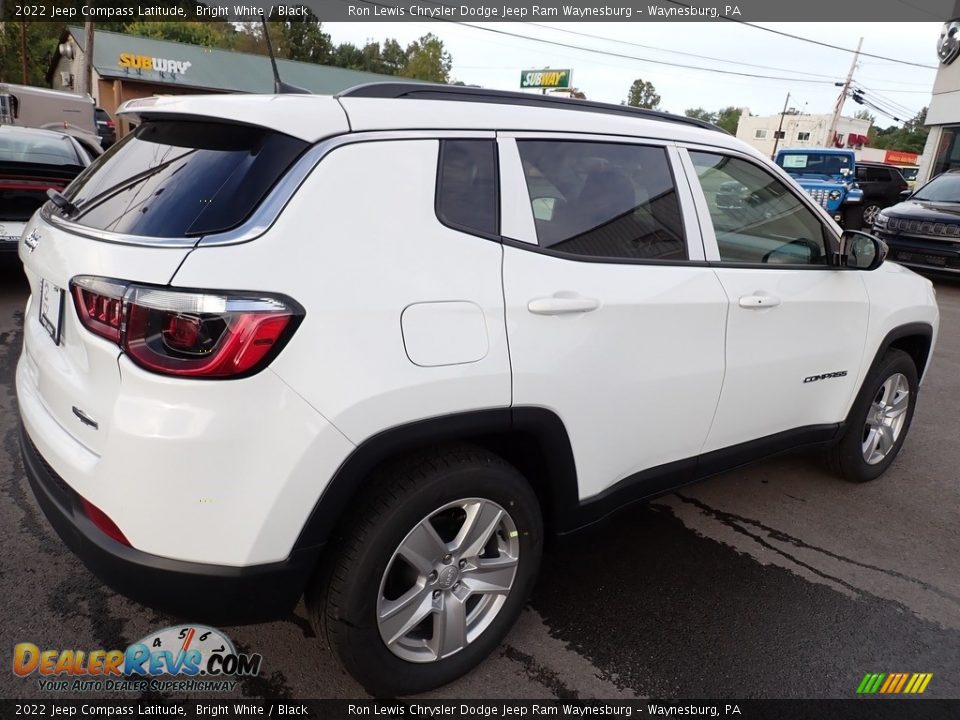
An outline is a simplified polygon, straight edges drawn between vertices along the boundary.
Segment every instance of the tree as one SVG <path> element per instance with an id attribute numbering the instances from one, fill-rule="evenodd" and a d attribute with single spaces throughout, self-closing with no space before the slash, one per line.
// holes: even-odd
<path id="1" fill-rule="evenodd" d="M 631 85 L 627 99 L 622 103 L 629 106 L 650 109 L 657 109 L 661 101 L 661 97 L 656 91 L 654 85 L 650 82 L 637 78 Z"/>
<path id="2" fill-rule="evenodd" d="M 452 67 L 452 59 L 450 53 L 445 50 L 442 40 L 432 34 L 428 33 L 409 45 L 406 51 L 406 64 L 399 74 L 404 77 L 447 84 L 450 78 L 450 71 Z"/>
<path id="3" fill-rule="evenodd" d="M 871 142 L 874 147 L 882 149 L 894 149 L 907 152 L 922 153 L 925 145 L 929 130 L 925 125 L 927 109 L 925 106 L 914 118 L 904 122 L 903 127 L 891 126 L 882 129 L 878 128 Z"/>
<path id="4" fill-rule="evenodd" d="M 276 50 L 278 55 L 287 59 L 320 64 L 327 63 L 333 50 L 330 36 L 322 30 L 322 26 L 316 15 L 309 10 L 306 15 L 297 17 L 297 19 L 270 23 L 271 39 L 274 38 L 274 27 L 279 26 L 279 36 L 275 41 Z"/>
<path id="5" fill-rule="evenodd" d="M 854 114 L 854 118 L 864 120 L 868 120 L 872 126 L 876 119 L 868 110 L 864 109 L 858 111 Z"/>
<path id="6" fill-rule="evenodd" d="M 22 84 L 24 60 L 21 55 L 21 33 L 25 34 L 27 81 L 29 85 L 46 85 L 45 75 L 57 46 L 60 32 L 63 28 L 63 23 L 58 23 L 8 20 L 0 23 L 0 81 Z"/>
<path id="7" fill-rule="evenodd" d="M 362 50 L 352 43 L 346 42 L 336 46 L 332 52 L 330 58 L 330 64 L 339 67 L 348 69 L 361 70 L 364 68 L 365 58 L 363 50 Z"/>
<path id="8" fill-rule="evenodd" d="M 720 109 L 716 114 L 715 124 L 722 129 L 733 135 L 736 134 L 740 118 L 743 112 L 742 108 L 731 106 Z"/>
<path id="9" fill-rule="evenodd" d="M 226 22 L 166 21 L 137 21 L 126 25 L 123 31 L 129 34 L 158 39 L 167 40 L 208 47 L 232 47 L 232 43 L 236 30 Z"/>
<path id="10" fill-rule="evenodd" d="M 688 109 L 684 111 L 685 116 L 702 120 L 712 123 L 716 121 L 717 114 L 705 110 L 705 109 L 698 107 L 699 108 Z"/>

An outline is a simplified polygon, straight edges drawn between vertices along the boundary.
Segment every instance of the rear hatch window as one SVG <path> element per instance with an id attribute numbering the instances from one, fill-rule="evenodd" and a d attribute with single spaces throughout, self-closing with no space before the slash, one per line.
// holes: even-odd
<path id="1" fill-rule="evenodd" d="M 268 129 L 217 122 L 161 120 L 142 123 L 133 133 L 111 149 L 69 187 L 65 195 L 77 210 L 68 216 L 71 221 L 93 228 L 138 236 L 174 238 L 196 236 L 229 230 L 239 225 L 250 216 L 270 189 L 308 145 L 303 141 Z"/>
<path id="2" fill-rule="evenodd" d="M 38 208 L 47 200 L 46 191 L 50 188 L 61 190 L 83 169 L 83 163 L 69 137 L 52 134 L 12 130 L 0 134 L 0 221 L 27 221 Z"/>

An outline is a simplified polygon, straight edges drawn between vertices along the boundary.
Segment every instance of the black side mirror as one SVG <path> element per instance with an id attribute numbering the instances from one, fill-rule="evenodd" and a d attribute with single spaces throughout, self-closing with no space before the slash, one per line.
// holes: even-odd
<path id="1" fill-rule="evenodd" d="M 861 231 L 851 230 L 845 230 L 841 237 L 841 265 L 855 269 L 871 271 L 880 266 L 886 259 L 888 252 L 888 247 L 886 243 L 872 235 Z"/>
<path id="2" fill-rule="evenodd" d="M 913 193 L 911 190 L 907 189 L 900 192 L 898 197 L 900 201 L 904 201 L 909 199 Z"/>

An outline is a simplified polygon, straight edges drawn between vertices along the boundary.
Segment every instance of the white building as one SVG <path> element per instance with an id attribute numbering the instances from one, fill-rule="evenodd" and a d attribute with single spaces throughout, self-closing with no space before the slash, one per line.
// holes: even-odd
<path id="1" fill-rule="evenodd" d="M 738 124 L 736 136 L 753 146 L 765 155 L 773 157 L 775 144 L 778 149 L 785 147 L 838 147 L 855 149 L 862 148 L 866 143 L 871 121 L 842 116 L 839 119 L 834 139 L 831 143 L 828 137 L 833 114 L 811 114 L 801 113 L 794 109 L 789 109 L 784 115 L 754 116 L 745 108 Z M 777 143 L 778 128 L 780 128 L 780 137 Z"/>
<path id="2" fill-rule="evenodd" d="M 960 53 L 960 37 L 949 32 L 960 27 L 960 21 L 945 23 L 936 46 L 939 64 L 926 119 L 930 130 L 920 164 L 918 179 L 919 184 L 949 169 L 960 168 L 960 98 L 960 61 L 956 61 Z"/>

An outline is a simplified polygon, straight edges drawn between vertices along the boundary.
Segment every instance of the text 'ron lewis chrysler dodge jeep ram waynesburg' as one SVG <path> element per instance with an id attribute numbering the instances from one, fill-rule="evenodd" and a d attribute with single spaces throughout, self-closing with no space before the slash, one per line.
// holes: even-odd
<path id="1" fill-rule="evenodd" d="M 468 672 L 506 636 L 533 585 L 546 535 L 570 533 L 632 502 L 783 450 L 805 445 L 827 448 L 840 474 L 859 482 L 886 471 L 905 440 L 937 332 L 938 312 L 930 282 L 885 259 L 885 246 L 867 234 L 840 231 L 828 214 L 771 161 L 705 122 L 650 111 L 478 89 L 379 83 L 333 97 L 308 95 L 167 97 L 133 101 L 120 111 L 139 126 L 38 212 L 18 248 L 31 288 L 17 378 L 24 462 L 38 501 L 65 542 L 106 582 L 135 598 L 193 616 L 262 618 L 288 611 L 305 592 L 310 616 L 348 670 L 374 694 L 423 692 Z"/>

